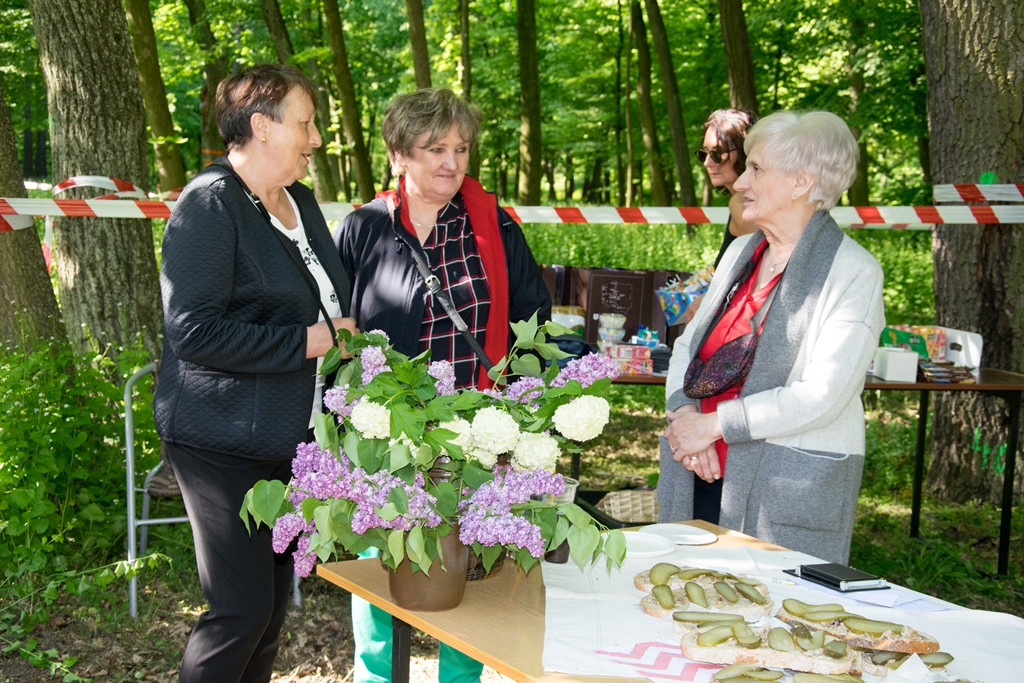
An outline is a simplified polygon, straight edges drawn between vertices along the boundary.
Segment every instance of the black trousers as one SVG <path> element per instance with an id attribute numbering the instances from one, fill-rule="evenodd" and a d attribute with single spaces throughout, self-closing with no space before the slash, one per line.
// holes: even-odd
<path id="1" fill-rule="evenodd" d="M 694 511 L 693 518 L 703 520 L 715 524 L 719 523 L 721 504 L 721 499 L 724 480 L 721 478 L 710 484 L 694 474 L 694 494 L 693 503 Z"/>
<path id="2" fill-rule="evenodd" d="M 291 475 L 291 459 L 280 461 L 251 460 L 168 442 L 168 455 L 176 473 L 193 532 L 199 577 L 208 605 L 191 632 L 184 656 L 179 681 L 183 683 L 265 683 L 271 679 L 293 578 L 293 560 L 290 553 L 279 555 L 273 552 L 271 530 L 262 525 L 257 531 L 250 518 L 251 535 L 246 529 L 239 515 L 246 492 L 260 479 L 276 479 L 287 482 Z"/>

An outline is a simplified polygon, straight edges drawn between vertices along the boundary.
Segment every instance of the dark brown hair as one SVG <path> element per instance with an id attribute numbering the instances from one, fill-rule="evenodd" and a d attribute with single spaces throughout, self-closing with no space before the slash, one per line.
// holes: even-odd
<path id="1" fill-rule="evenodd" d="M 746 154 L 744 150 L 744 141 L 749 130 L 758 120 L 758 116 L 752 112 L 736 109 L 719 109 L 712 112 L 703 126 L 705 134 L 709 129 L 714 131 L 720 147 L 730 151 L 729 159 L 733 161 L 733 168 L 737 175 L 741 175 L 745 170 Z"/>
<path id="2" fill-rule="evenodd" d="M 302 88 L 312 102 L 316 103 L 316 92 L 311 81 L 295 66 L 271 63 L 253 65 L 225 79 L 218 84 L 216 101 L 217 111 L 216 117 L 218 129 L 227 150 L 243 145 L 252 137 L 251 116 L 255 113 L 260 113 L 279 123 L 284 116 L 284 101 L 289 92 L 296 87 Z"/>

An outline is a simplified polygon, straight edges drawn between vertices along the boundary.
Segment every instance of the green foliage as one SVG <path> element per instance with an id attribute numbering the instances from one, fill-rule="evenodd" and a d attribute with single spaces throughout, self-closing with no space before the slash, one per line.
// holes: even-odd
<path id="1" fill-rule="evenodd" d="M 120 554 L 125 528 L 125 475 L 123 449 L 124 428 L 121 389 L 109 379 L 112 375 L 123 379 L 143 353 L 137 349 L 122 350 L 116 362 L 101 354 L 90 359 L 74 357 L 66 347 L 56 343 L 31 351 L 6 349 L 0 364 L 0 521 L 0 564 L 3 574 L 0 618 L 7 647 L 22 650 L 26 657 L 52 668 L 62 666 L 51 652 L 36 650 L 30 641 L 19 639 L 49 619 L 49 608 L 62 592 L 81 593 L 108 585 L 117 575 L 128 576 L 155 558 L 147 558 L 130 567 L 124 562 L 110 564 L 113 557 Z M 152 411 L 143 407 L 137 410 L 140 429 L 152 434 Z M 142 438 L 138 446 L 143 462 L 155 452 L 154 440 Z"/>

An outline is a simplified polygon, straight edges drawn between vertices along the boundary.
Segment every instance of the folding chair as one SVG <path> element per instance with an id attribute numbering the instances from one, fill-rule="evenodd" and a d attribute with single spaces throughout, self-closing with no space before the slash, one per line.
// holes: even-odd
<path id="1" fill-rule="evenodd" d="M 189 521 L 188 516 L 149 518 L 151 499 L 155 493 L 151 486 L 153 480 L 167 463 L 163 460 L 147 473 L 141 486 L 136 486 L 134 419 L 133 404 L 134 388 L 139 381 L 147 375 L 156 371 L 156 363 L 149 363 L 138 370 L 127 380 L 124 391 L 125 432 L 126 487 L 127 513 L 127 559 L 130 564 L 146 551 L 148 536 L 148 527 L 153 525 L 185 523 Z M 138 584 L 136 575 L 131 577 L 129 588 L 129 613 L 132 618 L 137 618 L 137 598 Z M 293 585 L 293 603 L 297 606 L 301 606 L 301 595 L 299 591 L 299 577 L 295 574 Z M 136 516 L 136 496 L 142 495 L 141 516 Z"/>

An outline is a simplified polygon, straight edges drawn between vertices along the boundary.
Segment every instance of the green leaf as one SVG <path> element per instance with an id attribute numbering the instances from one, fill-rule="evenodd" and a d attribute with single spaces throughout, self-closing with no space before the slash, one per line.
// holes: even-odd
<path id="1" fill-rule="evenodd" d="M 339 367 L 343 359 L 342 354 L 340 349 L 336 347 L 331 347 L 324 355 L 324 359 L 318 371 L 318 373 L 325 376 L 330 374 Z"/>
<path id="2" fill-rule="evenodd" d="M 406 543 L 405 542 L 406 553 L 411 561 L 420 566 L 424 573 L 429 575 L 429 567 L 432 558 L 428 558 L 425 552 L 424 530 L 422 526 L 415 526 L 407 532 Z"/>
<path id="3" fill-rule="evenodd" d="M 255 484 L 245 496 L 240 516 L 245 523 L 248 531 L 248 515 L 251 515 L 257 524 L 264 523 L 271 528 L 281 514 L 286 502 L 286 486 L 283 482 L 275 480 L 261 480 Z"/>
<path id="4" fill-rule="evenodd" d="M 528 355 L 511 360 L 511 369 L 514 374 L 522 376 L 536 377 L 540 375 L 541 371 L 539 359 L 533 355 Z"/>
<path id="5" fill-rule="evenodd" d="M 403 441 L 397 441 L 391 445 L 389 450 L 390 460 L 389 471 L 394 472 L 413 463 L 410 449 L 408 444 Z"/>

